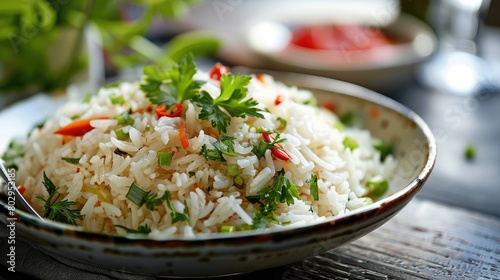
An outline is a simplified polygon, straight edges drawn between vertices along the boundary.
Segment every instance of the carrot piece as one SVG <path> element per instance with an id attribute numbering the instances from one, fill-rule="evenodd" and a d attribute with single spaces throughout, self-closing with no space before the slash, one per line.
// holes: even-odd
<path id="1" fill-rule="evenodd" d="M 94 129 L 95 128 L 90 125 L 91 120 L 103 119 L 107 119 L 107 117 L 101 117 L 97 118 L 91 118 L 87 119 L 77 120 L 55 131 L 54 134 L 57 134 L 69 136 L 82 136 L 86 134 L 88 132 Z"/>
<path id="2" fill-rule="evenodd" d="M 370 118 L 374 119 L 378 117 L 379 116 L 379 112 L 378 108 L 374 107 L 369 110 L 369 114 Z"/>
<path id="3" fill-rule="evenodd" d="M 189 144 L 186 133 L 184 122 L 180 121 L 180 125 L 179 129 L 180 139 L 183 148 L 186 149 L 189 147 Z"/>

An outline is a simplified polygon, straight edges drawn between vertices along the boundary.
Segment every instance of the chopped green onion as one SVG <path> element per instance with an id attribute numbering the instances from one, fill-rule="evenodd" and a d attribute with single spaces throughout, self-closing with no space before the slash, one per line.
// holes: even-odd
<path id="1" fill-rule="evenodd" d="M 279 224 L 283 225 L 287 225 L 293 223 L 290 221 L 281 221 L 281 223 Z"/>
<path id="2" fill-rule="evenodd" d="M 344 124 L 343 126 L 342 122 L 338 122 L 334 125 L 334 129 L 335 128 L 339 131 L 343 131 L 344 129 Z"/>
<path id="3" fill-rule="evenodd" d="M 468 144 L 465 149 L 464 154 L 466 158 L 466 159 L 470 160 L 474 158 L 476 153 L 476 150 L 474 145 L 472 144 Z"/>
<path id="4" fill-rule="evenodd" d="M 138 206 L 142 206 L 145 200 L 145 199 L 149 193 L 133 182 L 132 184 L 128 191 L 126 195 L 127 200 L 128 199 Z"/>
<path id="5" fill-rule="evenodd" d="M 125 112 L 121 114 L 114 117 L 118 122 L 118 124 L 124 124 L 133 125 L 135 121 L 132 117 L 130 117 L 128 112 Z"/>
<path id="6" fill-rule="evenodd" d="M 365 198 L 365 203 L 368 205 L 373 204 L 373 199 L 369 197 L 365 197 L 364 200 Z"/>
<path id="7" fill-rule="evenodd" d="M 387 181 L 383 176 L 379 175 L 373 177 L 366 182 L 366 186 L 370 195 L 374 197 L 378 197 L 384 194 L 388 190 L 389 186 L 389 185 Z"/>
<path id="8" fill-rule="evenodd" d="M 81 102 L 84 103 L 89 103 L 92 97 L 92 94 L 90 93 L 86 93 L 83 97 Z"/>
<path id="9" fill-rule="evenodd" d="M 229 176 L 234 177 L 234 176 L 238 175 L 239 167 L 237 164 L 228 164 L 227 167 L 227 171 Z"/>
<path id="10" fill-rule="evenodd" d="M 277 128 L 282 129 L 284 130 L 285 129 L 287 125 L 287 121 L 284 119 L 280 117 L 278 117 L 277 120 L 280 124 L 281 125 Z"/>
<path id="11" fill-rule="evenodd" d="M 61 157 L 61 160 L 63 160 L 69 163 L 74 164 L 78 164 L 80 160 L 80 158 L 75 158 Z"/>
<path id="12" fill-rule="evenodd" d="M 304 105 L 316 106 L 318 105 L 318 101 L 314 96 L 309 99 L 303 102 Z"/>
<path id="13" fill-rule="evenodd" d="M 171 165 L 173 153 L 171 152 L 158 152 L 158 165 L 161 166 L 169 166 Z"/>
<path id="14" fill-rule="evenodd" d="M 129 136 L 129 134 L 124 132 L 122 128 L 115 130 L 115 133 L 118 140 L 124 140 L 128 138 Z"/>
<path id="15" fill-rule="evenodd" d="M 239 175 L 237 175 L 233 177 L 233 184 L 239 189 L 243 189 L 245 185 L 245 180 Z"/>
<path id="16" fill-rule="evenodd" d="M 375 149 L 380 152 L 380 161 L 383 162 L 388 155 L 393 154 L 393 148 L 394 148 L 392 144 L 389 144 L 384 141 L 380 139 L 376 139 L 373 144 L 374 149 Z"/>
<path id="17" fill-rule="evenodd" d="M 349 150 L 353 150 L 360 146 L 356 143 L 358 142 L 353 138 L 349 137 L 345 137 L 342 143 L 345 147 L 351 149 Z"/>
<path id="18" fill-rule="evenodd" d="M 317 181 L 317 176 L 314 174 L 312 174 L 310 179 L 305 182 L 309 184 L 311 194 L 314 200 L 317 201 L 319 200 L 319 195 Z"/>
<path id="19" fill-rule="evenodd" d="M 145 129 L 148 133 L 149 132 L 151 127 L 150 125 L 147 125 Z"/>
<path id="20" fill-rule="evenodd" d="M 247 224 L 243 224 L 241 225 L 237 225 L 236 228 L 237 231 L 247 231 L 252 229 L 252 226 Z"/>
<path id="21" fill-rule="evenodd" d="M 343 125 L 350 127 L 360 127 L 364 124 L 363 123 L 362 117 L 361 117 L 359 112 L 355 110 L 351 110 L 346 113 L 340 116 L 339 118 Z"/>
<path id="22" fill-rule="evenodd" d="M 221 232 L 224 233 L 229 233 L 234 232 L 236 228 L 234 227 L 236 226 L 224 225 L 221 228 Z"/>
<path id="23" fill-rule="evenodd" d="M 112 104 L 123 105 L 125 102 L 125 100 L 123 96 L 121 95 L 113 95 L 115 96 L 111 96 L 110 99 Z"/>
<path id="24" fill-rule="evenodd" d="M 77 115 L 74 115 L 70 117 L 71 120 L 75 120 L 79 118 L 81 116 Z"/>

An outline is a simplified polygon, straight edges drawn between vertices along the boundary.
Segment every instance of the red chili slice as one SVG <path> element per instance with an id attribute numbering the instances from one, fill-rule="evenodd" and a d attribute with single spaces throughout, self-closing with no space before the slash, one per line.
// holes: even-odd
<path id="1" fill-rule="evenodd" d="M 172 118 L 174 117 L 178 117 L 181 115 L 183 107 L 181 103 L 175 103 L 167 109 L 165 108 L 165 104 L 163 104 L 159 105 L 156 109 L 156 111 L 158 118 L 160 118 L 164 116 Z"/>
<path id="2" fill-rule="evenodd" d="M 274 103 L 277 107 L 279 105 L 281 104 L 283 100 L 282 101 L 282 96 L 280 95 L 278 95 L 275 100 Z"/>
<path id="3" fill-rule="evenodd" d="M 21 195 L 23 195 L 26 190 L 26 187 L 24 185 L 20 185 L 22 186 L 19 186 L 18 190 Z"/>
<path id="4" fill-rule="evenodd" d="M 282 147 L 278 144 L 274 144 L 273 147 L 270 148 L 272 155 L 276 158 L 285 161 L 291 160 L 291 158 Z M 262 135 L 265 141 L 270 143 L 274 141 L 274 137 L 268 134 L 268 133 L 264 131 L 263 130 Z"/>
<path id="5" fill-rule="evenodd" d="M 214 66 L 211 70 L 209 74 L 209 77 L 212 79 L 219 81 L 222 75 L 226 73 L 230 73 L 230 69 L 227 67 L 218 62 Z"/>

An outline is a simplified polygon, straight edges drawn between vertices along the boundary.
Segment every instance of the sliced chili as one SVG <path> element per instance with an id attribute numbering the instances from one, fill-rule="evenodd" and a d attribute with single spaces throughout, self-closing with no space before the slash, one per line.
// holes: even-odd
<path id="1" fill-rule="evenodd" d="M 179 117 L 182 113 L 182 111 L 183 107 L 181 103 L 174 103 L 174 104 L 167 109 L 166 110 L 165 104 L 162 104 L 160 105 L 156 108 L 156 112 L 159 119 L 160 118 L 164 116 L 172 118 L 175 117 Z"/>

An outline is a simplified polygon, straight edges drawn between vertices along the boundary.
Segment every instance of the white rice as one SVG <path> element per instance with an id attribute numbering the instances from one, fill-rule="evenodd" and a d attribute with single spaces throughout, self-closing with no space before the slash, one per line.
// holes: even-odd
<path id="1" fill-rule="evenodd" d="M 24 157 L 17 162 L 19 167 L 16 179 L 28 188 L 24 194 L 38 211 L 43 212 L 43 202 L 35 196 L 48 196 L 42 182 L 43 171 L 55 183 L 62 198 L 76 202 L 84 219 L 77 222 L 86 230 L 125 235 L 126 231 L 113 225 L 134 229 L 146 224 L 151 230 L 150 236 L 159 237 L 181 236 L 191 238 L 204 234 L 219 232 L 224 225 L 251 225 L 259 206 L 248 201 L 245 196 L 254 195 L 271 184 L 279 171 L 283 169 L 287 178 L 299 187 L 300 197 L 291 205 L 282 203 L 276 211 L 276 217 L 281 223 L 272 223 L 268 226 L 276 228 L 300 226 L 321 221 L 330 216 L 341 215 L 367 205 L 365 182 L 377 174 L 389 179 L 397 162 L 390 156 L 381 164 L 379 152 L 372 147 L 373 139 L 368 131 L 351 128 L 340 131 L 334 126 L 339 120 L 332 112 L 302 104 L 313 96 L 310 92 L 281 84 L 264 75 L 265 81 L 253 78 L 249 86 L 248 98 L 257 100 L 265 118 L 233 118 L 226 135 L 234 138 L 236 157 L 225 156 L 226 162 L 208 160 L 199 153 L 203 146 L 221 137 L 209 122 L 197 119 L 200 109 L 188 100 L 183 103 L 183 114 L 179 117 L 158 119 L 154 113 L 154 107 L 139 88 L 139 82 L 124 83 L 114 88 L 104 88 L 88 103 L 72 102 L 61 108 L 53 119 L 47 121 L 42 129 L 31 134 Z M 260 160 L 251 150 L 262 138 L 259 128 L 268 131 L 279 130 L 285 142 L 280 144 L 292 158 L 286 162 L 274 157 L 269 149 Z M 153 211 L 133 203 L 126 196 L 132 182 L 161 198 L 167 190 L 171 192 L 170 209 L 165 201 Z M 90 122 L 95 129 L 82 136 L 67 139 L 53 133 L 57 129 L 72 122 L 75 112 L 80 118 L 101 117 L 109 118 Z M 245 181 L 245 188 L 234 187 L 232 179 L 227 173 L 227 164 L 238 164 L 239 174 Z M 206 73 L 198 72 L 195 78 L 208 81 L 201 87 L 215 97 L 219 94 L 218 82 L 209 80 Z M 158 151 L 173 151 L 173 159 L 170 166 L 158 166 Z M 313 173 L 318 177 L 319 200 L 314 201 L 307 182 Z M 132 110 L 133 125 L 120 125 L 113 117 Z M 178 129 L 181 121 L 185 124 L 189 145 L 187 149 L 182 148 Z M 341 142 L 347 136 L 355 138 L 360 147 L 354 150 L 346 149 Z M 171 211 L 189 214 L 189 221 L 172 222 Z M 110 103 L 110 96 L 122 95 L 126 101 L 123 105 Z M 130 134 L 127 139 L 119 140 L 114 130 L 121 128 Z M 66 163 L 61 157 L 80 158 L 77 164 Z M 286 120 L 287 126 L 282 130 L 278 117 Z M 279 94 L 283 101 L 277 106 L 274 102 Z M 126 154 L 122 155 L 114 153 L 117 148 Z"/>

